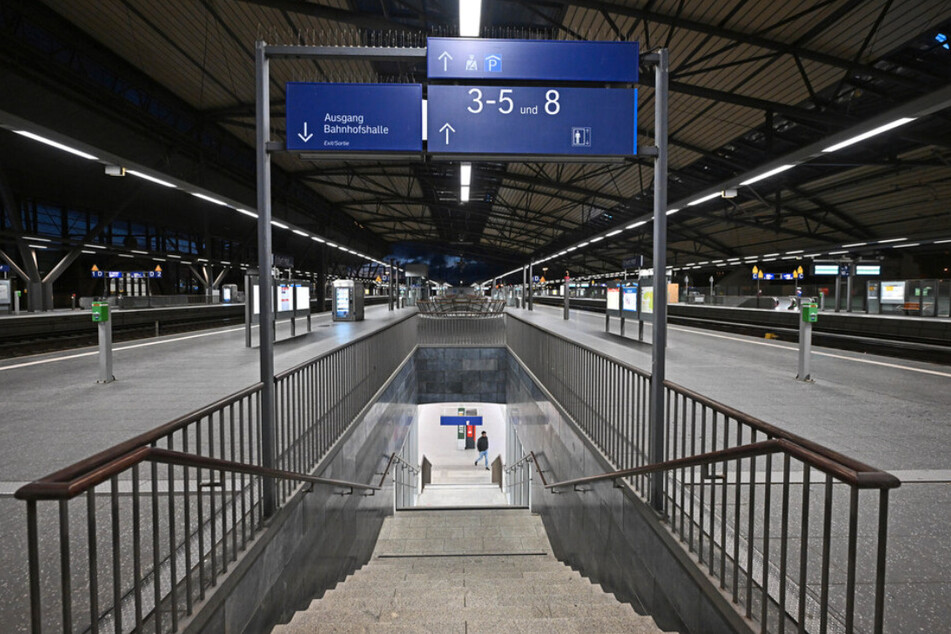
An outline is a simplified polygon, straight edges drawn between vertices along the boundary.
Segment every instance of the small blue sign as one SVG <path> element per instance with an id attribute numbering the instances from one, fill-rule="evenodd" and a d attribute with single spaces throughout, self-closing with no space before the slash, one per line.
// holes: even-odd
<path id="1" fill-rule="evenodd" d="M 143 279 L 147 277 L 147 276 L 146 272 L 142 271 L 136 271 L 132 272 L 129 272 L 127 276 L 133 279 Z"/>
<path id="2" fill-rule="evenodd" d="M 96 270 L 91 272 L 92 278 L 103 278 L 104 276 L 104 271 L 98 270 Z"/>
<path id="3" fill-rule="evenodd" d="M 482 416 L 440 416 L 440 426 L 456 426 L 465 425 L 482 426 Z"/>
<path id="4" fill-rule="evenodd" d="M 558 81 L 607 82 L 637 83 L 638 79 L 639 49 L 637 42 L 609 42 L 455 38 L 440 38 L 430 37 L 427 41 L 427 74 L 430 79 L 552 80 Z"/>
<path id="5" fill-rule="evenodd" d="M 531 87 L 449 86 L 430 85 L 428 91 L 428 150 L 432 153 L 460 153 L 550 155 L 628 156 L 636 155 L 636 109 L 637 91 L 633 89 L 559 88 Z"/>
<path id="6" fill-rule="evenodd" d="M 10 269 L 9 265 L 4 264 L 0 264 L 0 272 L 4 272 L 5 273 L 10 271 Z"/>
<path id="7" fill-rule="evenodd" d="M 148 273 L 148 277 L 153 279 L 158 278 L 162 278 L 162 271 L 149 271 Z"/>
<path id="8" fill-rule="evenodd" d="M 106 276 L 110 279 L 121 279 L 123 276 L 123 272 L 119 271 L 108 271 Z"/>
<path id="9" fill-rule="evenodd" d="M 286 86 L 287 150 L 326 151 L 422 151 L 422 86 L 418 84 L 357 84 L 288 82 Z"/>
<path id="10" fill-rule="evenodd" d="M 534 276 L 533 278 L 533 282 L 536 283 L 538 283 L 540 280 L 540 276 Z"/>

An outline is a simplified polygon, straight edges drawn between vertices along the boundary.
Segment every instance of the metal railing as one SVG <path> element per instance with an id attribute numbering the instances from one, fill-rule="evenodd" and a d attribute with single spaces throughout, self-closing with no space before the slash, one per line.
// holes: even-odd
<path id="1" fill-rule="evenodd" d="M 505 477 L 504 481 L 509 504 L 513 506 L 530 506 L 531 497 L 531 469 L 534 464 L 542 482 L 545 482 L 543 474 L 535 458 L 534 452 L 529 452 L 517 461 L 504 468 Z"/>
<path id="2" fill-rule="evenodd" d="M 175 632 L 265 526 L 262 508 L 264 486 L 275 487 L 278 507 L 297 492 L 293 480 L 316 481 L 303 477 L 344 438 L 346 430 L 416 347 L 416 324 L 411 315 L 276 376 L 274 472 L 299 474 L 292 478 L 262 472 L 259 383 L 21 488 L 15 496 L 27 503 L 28 555 L 30 574 L 30 605 L 33 631 L 124 631 Z M 191 456 L 187 466 L 169 458 L 182 455 Z M 98 553 L 111 553 L 111 567 Z M 168 458 L 160 470 L 156 455 Z M 212 461 L 223 461 L 231 466 L 224 469 Z M 233 465 L 250 465 L 254 472 Z M 150 456 L 148 468 L 140 462 Z"/>
<path id="3" fill-rule="evenodd" d="M 664 472 L 664 509 L 662 520 L 746 617 L 757 621 L 762 632 L 784 632 L 789 625 L 800 631 L 882 631 L 887 540 L 888 491 L 900 484 L 895 477 L 672 383 L 665 382 L 665 440 L 667 462 L 648 466 L 650 374 L 508 314 L 508 347 L 554 399 L 599 454 L 623 475 L 594 476 L 598 479 L 624 479 L 634 493 L 649 499 L 651 473 Z M 782 465 L 774 465 L 773 451 L 732 456 L 764 441 L 782 441 Z M 842 573 L 844 584 L 830 581 L 836 571 Z M 874 584 L 858 583 L 858 579 L 875 579 Z"/>
<path id="4" fill-rule="evenodd" d="M 483 316 L 474 319 L 469 317 L 446 317 L 434 318 L 421 315 L 418 321 L 418 341 L 421 346 L 461 347 L 468 346 L 483 346 L 504 347 L 506 343 L 506 322 L 502 314 Z"/>
<path id="5" fill-rule="evenodd" d="M 384 479 L 392 467 L 393 472 L 395 491 L 395 505 L 397 509 L 414 507 L 420 488 L 419 479 L 421 472 L 421 468 L 409 462 L 394 452 L 382 475 Z"/>

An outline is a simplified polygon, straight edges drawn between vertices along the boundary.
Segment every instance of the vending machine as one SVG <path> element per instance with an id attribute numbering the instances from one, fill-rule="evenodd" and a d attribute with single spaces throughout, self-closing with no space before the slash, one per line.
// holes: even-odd
<path id="1" fill-rule="evenodd" d="M 362 283 L 351 280 L 335 280 L 333 284 L 332 321 L 362 321 L 364 317 L 364 293 Z"/>

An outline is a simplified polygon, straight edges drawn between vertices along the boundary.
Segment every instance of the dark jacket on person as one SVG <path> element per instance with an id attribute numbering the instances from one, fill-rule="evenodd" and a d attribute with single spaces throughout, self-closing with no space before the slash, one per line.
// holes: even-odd
<path id="1" fill-rule="evenodd" d="M 477 444 L 477 448 L 479 452 L 488 450 L 488 437 L 483 436 L 478 439 Z"/>

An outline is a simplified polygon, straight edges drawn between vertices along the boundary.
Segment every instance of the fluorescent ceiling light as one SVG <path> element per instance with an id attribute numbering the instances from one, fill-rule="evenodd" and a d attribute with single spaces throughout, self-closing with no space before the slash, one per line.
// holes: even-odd
<path id="1" fill-rule="evenodd" d="M 577 244 L 578 248 L 581 248 L 589 245 L 590 243 L 586 241 L 587 242 L 583 242 L 578 245 Z"/>
<path id="2" fill-rule="evenodd" d="M 593 244 L 594 243 L 603 240 L 603 236 L 599 236 L 599 237 L 592 238 L 589 242 Z"/>
<path id="3" fill-rule="evenodd" d="M 167 257 L 171 258 L 180 259 L 181 259 L 181 256 L 179 255 L 171 254 L 167 254 Z"/>
<path id="4" fill-rule="evenodd" d="M 32 243 L 28 243 L 27 246 L 31 248 L 44 250 L 48 248 L 48 246 L 46 245 Z"/>
<path id="5" fill-rule="evenodd" d="M 625 227 L 625 229 L 631 229 L 639 227 L 647 223 L 645 222 L 647 221 L 639 221 Z"/>
<path id="6" fill-rule="evenodd" d="M 672 215 L 680 211 L 680 209 L 679 208 L 675 208 L 667 211 L 666 214 L 668 216 Z"/>
<path id="7" fill-rule="evenodd" d="M 833 152 L 895 128 L 915 120 L 915 117 L 904 117 L 896 120 L 873 129 L 849 139 L 824 149 L 823 152 Z"/>
<path id="8" fill-rule="evenodd" d="M 774 257 L 779 255 L 778 251 L 777 253 L 772 253 L 763 255 L 762 257 Z"/>
<path id="9" fill-rule="evenodd" d="M 228 265 L 232 264 L 231 263 L 230 261 L 221 261 L 221 264 Z"/>
<path id="10" fill-rule="evenodd" d="M 919 246 L 920 243 L 906 243 L 902 244 L 897 244 L 892 247 L 893 248 L 903 248 L 910 247 Z"/>
<path id="11" fill-rule="evenodd" d="M 129 254 L 121 254 L 120 252 L 119 257 L 128 258 L 133 258 L 135 257 Z"/>
<path id="12" fill-rule="evenodd" d="M 935 241 L 934 244 L 942 244 L 951 242 L 951 239 L 943 239 L 945 240 Z"/>
<path id="13" fill-rule="evenodd" d="M 102 245 L 94 244 L 84 243 L 84 246 L 91 248 L 100 249 L 106 249 L 107 247 Z"/>
<path id="14" fill-rule="evenodd" d="M 556 257 L 559 257 L 564 255 L 568 252 L 567 251 L 563 251 L 559 253 L 558 253 Z"/>
<path id="15" fill-rule="evenodd" d="M 481 11 L 481 0 L 459 0 L 459 35 L 462 37 L 478 37 L 480 33 Z"/>
<path id="16" fill-rule="evenodd" d="M 274 226 L 284 229 L 289 229 L 288 225 L 286 225 L 277 221 L 272 220 L 271 223 Z"/>
<path id="17" fill-rule="evenodd" d="M 576 250 L 579 247 L 575 246 L 571 246 L 573 247 L 570 247 L 566 250 L 569 252 Z"/>
<path id="18" fill-rule="evenodd" d="M 247 210 L 239 208 L 235 209 L 240 213 L 254 218 L 258 218 L 258 214 L 254 212 Z"/>
<path id="19" fill-rule="evenodd" d="M 786 164 L 763 173 L 740 183 L 741 186 L 749 185 L 760 181 L 787 170 L 795 166 L 795 164 Z"/>
<path id="20" fill-rule="evenodd" d="M 151 258 L 155 261 L 161 262 L 165 262 L 166 260 L 165 258 L 155 257 Z"/>
<path id="21" fill-rule="evenodd" d="M 131 250 L 131 253 L 143 255 L 148 255 L 148 252 L 139 250 Z"/>
<path id="22" fill-rule="evenodd" d="M 32 241 L 49 242 L 51 242 L 51 240 L 46 238 L 35 236 L 25 236 L 25 239 Z"/>
<path id="23" fill-rule="evenodd" d="M 98 252 L 91 250 L 81 250 L 81 253 L 86 254 L 95 254 Z"/>
<path id="24" fill-rule="evenodd" d="M 776 260 L 776 258 L 770 258 L 768 259 L 764 259 L 761 261 L 766 262 L 771 262 Z"/>
<path id="25" fill-rule="evenodd" d="M 291 230 L 296 234 L 305 237 L 309 236 L 308 235 L 306 232 L 296 229 Z"/>
<path id="26" fill-rule="evenodd" d="M 740 260 L 739 256 L 734 258 L 731 258 L 726 261 L 728 262 L 739 262 Z"/>
<path id="27" fill-rule="evenodd" d="M 848 244 L 842 245 L 844 249 L 845 248 L 850 248 L 857 247 L 866 246 L 867 243 L 863 242 L 859 242 L 859 243 Z"/>
<path id="28" fill-rule="evenodd" d="M 800 254 L 804 252 L 804 250 L 794 250 L 792 251 L 787 251 L 786 254 L 789 255 Z"/>
<path id="29" fill-rule="evenodd" d="M 98 160 L 98 157 L 49 139 L 27 131 L 19 130 L 14 130 L 14 132 L 20 135 L 45 144 L 89 160 Z"/>
<path id="30" fill-rule="evenodd" d="M 878 241 L 879 244 L 883 244 L 887 243 L 898 242 L 907 240 L 907 238 L 903 237 L 899 238 L 886 239 Z"/>
<path id="31" fill-rule="evenodd" d="M 172 183 L 152 176 L 135 170 L 127 169 L 126 173 L 151 182 L 170 188 L 176 188 L 176 185 Z"/>
<path id="32" fill-rule="evenodd" d="M 470 186 L 471 182 L 471 170 L 472 168 L 471 163 L 462 163 L 460 168 L 461 182 L 461 186 L 466 187 Z"/>
<path id="33" fill-rule="evenodd" d="M 840 250 L 838 251 L 831 251 L 827 254 L 830 255 L 839 255 L 846 254 L 849 252 L 846 250 Z"/>
<path id="34" fill-rule="evenodd" d="M 210 202 L 217 205 L 224 206 L 229 206 L 225 202 L 203 194 L 195 192 L 190 192 L 192 196 L 196 197 L 203 200 Z"/>
<path id="35" fill-rule="evenodd" d="M 618 229 L 608 233 L 605 237 L 611 237 L 621 233 L 624 230 L 620 229 Z"/>
<path id="36" fill-rule="evenodd" d="M 460 192 L 460 202 L 468 202 L 470 194 L 470 186 L 462 186 Z"/>
<path id="37" fill-rule="evenodd" d="M 700 204 L 707 201 L 711 200 L 720 196 L 720 192 L 716 192 L 700 198 L 699 198 L 688 203 L 688 206 L 692 206 Z"/>

